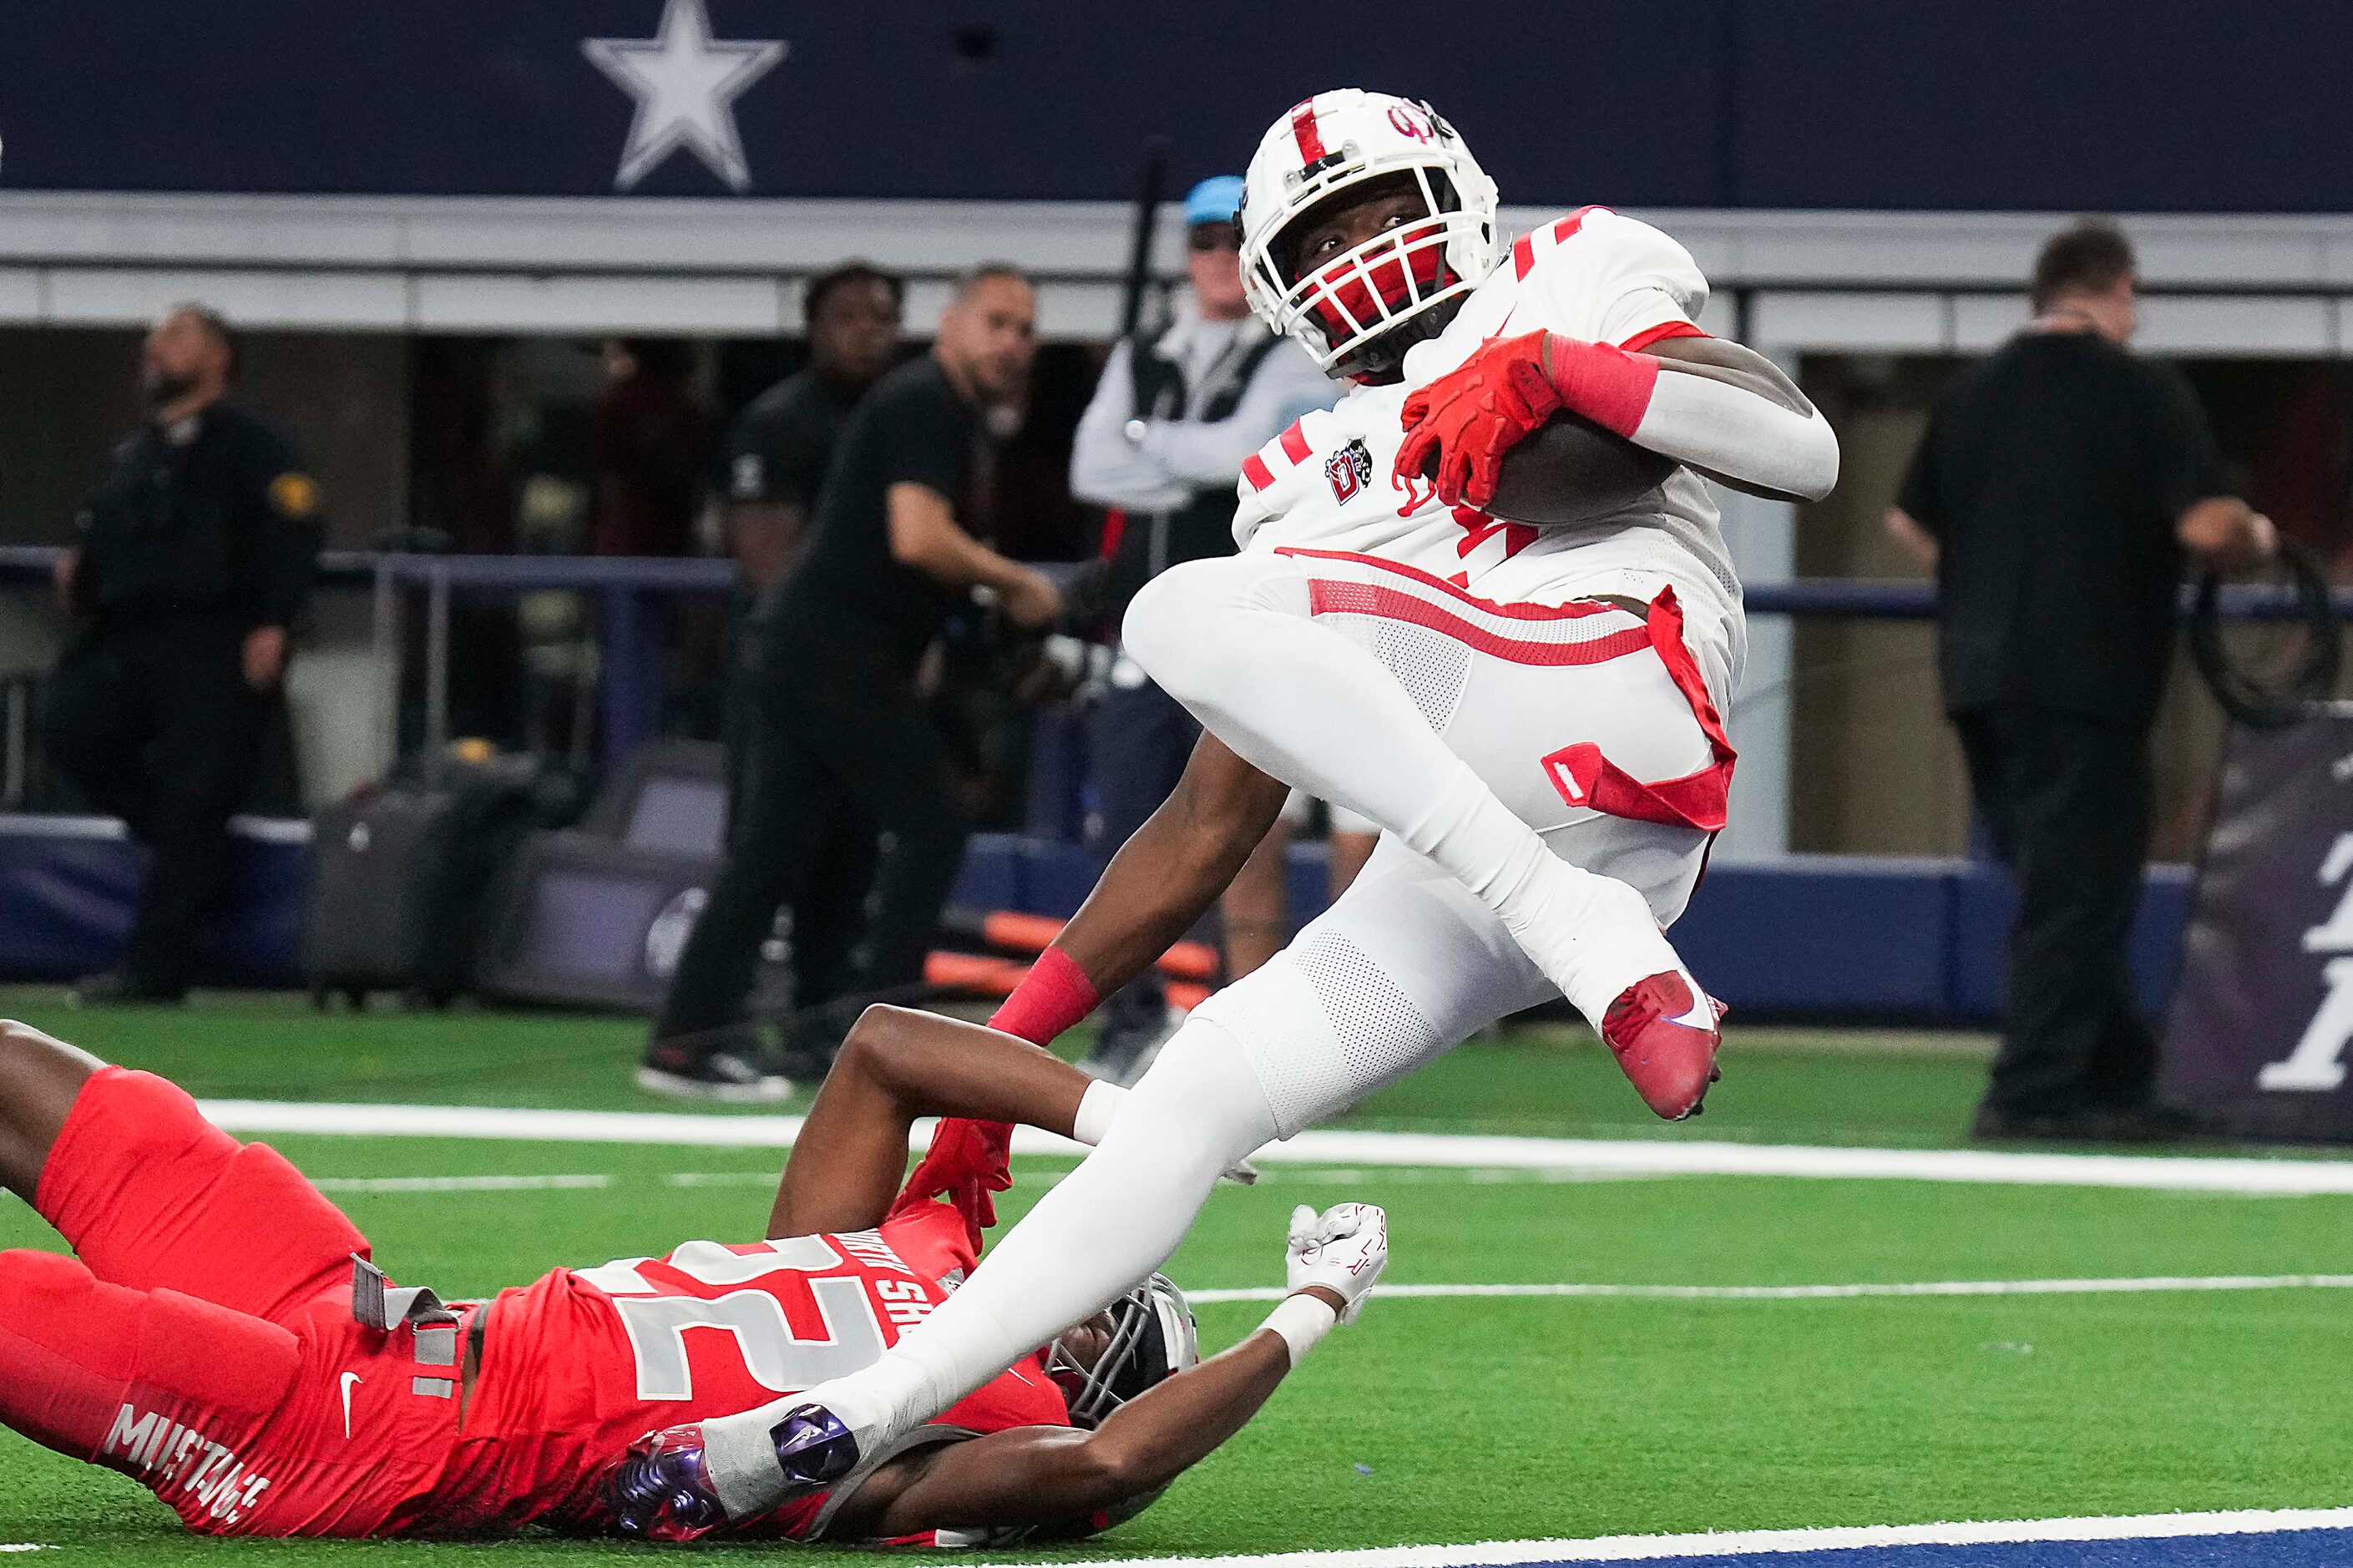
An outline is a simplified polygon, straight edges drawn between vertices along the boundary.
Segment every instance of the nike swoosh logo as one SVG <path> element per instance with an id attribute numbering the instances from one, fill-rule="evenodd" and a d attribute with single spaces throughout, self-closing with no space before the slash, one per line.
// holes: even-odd
<path id="1" fill-rule="evenodd" d="M 352 1436 L 352 1399 L 353 1388 L 364 1381 L 361 1374 L 345 1371 L 340 1377 L 344 1436 L 348 1439 Z"/>
<path id="2" fill-rule="evenodd" d="M 1704 993 L 1686 979 L 1686 983 L 1695 998 L 1693 1007 L 1685 1014 L 1670 1019 L 1672 1023 L 1704 1031 L 1713 1031 L 1716 1026 L 1716 1020 L 1712 1005 Z"/>

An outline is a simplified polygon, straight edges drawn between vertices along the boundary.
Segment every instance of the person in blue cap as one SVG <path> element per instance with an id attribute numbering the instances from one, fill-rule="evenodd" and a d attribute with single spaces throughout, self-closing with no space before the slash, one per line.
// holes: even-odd
<path id="1" fill-rule="evenodd" d="M 1193 185 L 1184 204 L 1189 289 L 1166 327 L 1148 328 L 1115 345 L 1075 436 L 1071 477 L 1073 495 L 1106 510 L 1103 552 L 1113 562 L 1113 614 L 1150 578 L 1186 560 L 1232 553 L 1237 479 L 1243 461 L 1306 412 L 1330 407 L 1341 392 L 1296 342 L 1270 333 L 1250 312 L 1239 264 L 1237 218 L 1244 183 L 1238 175 L 1218 175 Z M 1090 841 L 1106 859 L 1172 791 L 1200 731 L 1197 721 L 1122 656 L 1092 722 Z M 1132 1082 L 1171 1026 L 1157 977 L 1147 974 L 1105 1001 L 1097 1053 L 1085 1066 L 1103 1078 Z M 1281 854 L 1262 852 L 1237 879 L 1225 908 L 1229 969 L 1238 975 L 1277 950 L 1285 939 Z"/>

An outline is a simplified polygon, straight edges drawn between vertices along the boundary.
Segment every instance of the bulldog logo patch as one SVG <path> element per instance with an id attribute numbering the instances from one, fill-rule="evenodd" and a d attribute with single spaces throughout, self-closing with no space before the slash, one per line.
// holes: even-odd
<path id="1" fill-rule="evenodd" d="M 1353 438 L 1328 460 L 1325 466 L 1326 477 L 1336 501 L 1344 504 L 1355 496 L 1371 479 L 1373 462 L 1363 438 Z"/>

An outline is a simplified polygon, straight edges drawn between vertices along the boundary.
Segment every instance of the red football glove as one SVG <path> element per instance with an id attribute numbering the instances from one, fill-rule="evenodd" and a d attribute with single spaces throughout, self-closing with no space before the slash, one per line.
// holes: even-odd
<path id="1" fill-rule="evenodd" d="M 944 1197 L 964 1218 L 970 1245 L 978 1249 L 985 1231 L 997 1224 L 992 1194 L 1009 1189 L 1010 1123 L 944 1117 L 938 1124 L 927 1152 L 913 1172 L 891 1210 L 892 1215 Z"/>
<path id="2" fill-rule="evenodd" d="M 1445 504 L 1482 508 L 1493 499 L 1504 454 L 1539 427 L 1562 405 L 1562 397 L 1546 369 L 1544 331 L 1532 331 L 1517 337 L 1487 341 L 1459 367 L 1409 395 L 1401 413 L 1406 434 L 1394 465 L 1394 475 L 1409 489 L 1423 479 L 1426 460 L 1436 450 L 1435 495 Z"/>

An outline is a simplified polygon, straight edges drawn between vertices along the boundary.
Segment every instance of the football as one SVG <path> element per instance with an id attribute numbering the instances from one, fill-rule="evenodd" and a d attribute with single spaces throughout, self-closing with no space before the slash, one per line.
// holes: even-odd
<path id="1" fill-rule="evenodd" d="M 1672 460 L 1641 447 L 1577 414 L 1563 409 L 1502 458 L 1495 496 L 1482 510 L 1499 520 L 1542 525 L 1569 524 L 1612 514 L 1636 502 L 1664 481 L 1677 465 Z M 1436 455 L 1424 464 L 1425 477 L 1435 475 Z"/>

